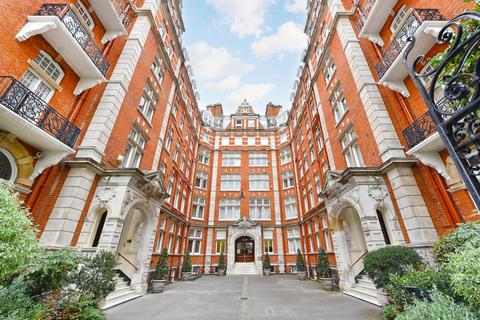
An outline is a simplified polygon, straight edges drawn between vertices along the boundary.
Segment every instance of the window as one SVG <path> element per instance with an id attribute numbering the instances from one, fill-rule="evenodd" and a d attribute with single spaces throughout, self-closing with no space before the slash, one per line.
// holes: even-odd
<path id="1" fill-rule="evenodd" d="M 309 163 L 308 156 L 306 151 L 304 151 L 303 154 L 305 167 L 303 168 L 305 168 L 305 172 L 307 172 L 309 168 Z"/>
<path id="2" fill-rule="evenodd" d="M 308 191 L 311 205 L 313 208 L 316 202 L 315 199 L 315 197 L 312 186 L 310 183 L 308 186 Z"/>
<path id="3" fill-rule="evenodd" d="M 323 232 L 326 244 L 326 250 L 328 251 L 332 251 L 332 245 L 330 237 L 330 231 L 328 227 L 328 223 L 327 218 L 325 215 L 322 215 L 322 222 Z"/>
<path id="4" fill-rule="evenodd" d="M 167 136 L 165 140 L 165 149 L 168 151 L 170 151 L 171 143 L 172 145 L 173 135 L 173 129 L 171 128 L 169 128 L 167 132 Z"/>
<path id="5" fill-rule="evenodd" d="M 205 198 L 201 197 L 195 197 L 193 201 L 193 207 L 192 214 L 192 218 L 197 219 L 203 219 L 205 208 Z"/>
<path id="6" fill-rule="evenodd" d="M 220 190 L 223 191 L 241 191 L 241 175 L 225 174 L 226 175 L 221 175 L 220 184 Z"/>
<path id="7" fill-rule="evenodd" d="M 176 117 L 176 116 L 178 112 L 178 100 L 175 100 L 173 107 L 171 111 L 174 116 Z"/>
<path id="8" fill-rule="evenodd" d="M 304 188 L 302 195 L 302 197 L 304 205 L 304 210 L 307 211 L 309 210 L 309 205 L 308 203 L 306 190 Z"/>
<path id="9" fill-rule="evenodd" d="M 250 174 L 249 177 L 249 189 L 255 191 L 268 191 L 269 189 L 269 178 L 268 174 Z"/>
<path id="10" fill-rule="evenodd" d="M 251 119 L 249 119 L 247 124 L 248 126 L 248 128 L 254 128 L 255 126 L 255 120 Z"/>
<path id="11" fill-rule="evenodd" d="M 320 150 L 322 150 L 323 146 L 323 138 L 320 132 L 320 129 L 317 129 L 316 134 L 317 143 L 319 151 Z"/>
<path id="12" fill-rule="evenodd" d="M 315 151 L 313 145 L 311 145 L 309 151 L 310 149 L 310 154 L 311 162 L 313 163 L 316 158 Z"/>
<path id="13" fill-rule="evenodd" d="M 8 152 L 6 150 L 0 149 L 0 181 L 5 181 L 9 183 L 13 183 L 16 179 L 17 175 L 17 168 L 15 160 L 15 158 Z"/>
<path id="14" fill-rule="evenodd" d="M 352 129 L 346 133 L 341 140 L 343 150 L 346 161 L 348 167 L 363 167 L 363 162 L 357 138 L 353 129 Z"/>
<path id="15" fill-rule="evenodd" d="M 294 229 L 293 227 L 287 229 L 287 235 L 288 247 L 289 253 L 295 253 L 298 251 L 297 250 L 301 249 L 300 240 L 300 234 L 299 229 L 295 227 Z"/>
<path id="16" fill-rule="evenodd" d="M 288 133 L 283 133 L 280 137 L 280 142 L 281 144 L 287 142 L 288 138 Z"/>
<path id="17" fill-rule="evenodd" d="M 169 198 L 165 200 L 169 202 L 170 202 L 172 193 L 173 191 L 174 178 L 173 174 L 169 176 L 168 180 L 167 193 L 169 196 Z"/>
<path id="18" fill-rule="evenodd" d="M 202 140 L 203 138 L 203 141 L 208 143 L 209 141 L 209 136 L 208 132 L 204 132 L 203 135 Z"/>
<path id="19" fill-rule="evenodd" d="M 177 162 L 179 154 L 179 143 L 177 142 L 175 146 L 173 157 L 173 161 Z"/>
<path id="20" fill-rule="evenodd" d="M 222 145 L 229 145 L 230 141 L 229 137 L 222 137 Z"/>
<path id="21" fill-rule="evenodd" d="M 241 119 L 237 119 L 235 123 L 236 123 L 236 127 L 242 127 L 242 120 Z"/>
<path id="22" fill-rule="evenodd" d="M 250 199 L 249 204 L 250 202 L 249 209 L 250 218 L 256 220 L 271 220 L 270 201 L 269 199 Z"/>
<path id="23" fill-rule="evenodd" d="M 336 70 L 336 67 L 334 63 L 332 54 L 330 52 L 325 60 L 325 62 L 323 68 L 324 78 L 327 85 L 329 84 L 332 79 L 334 74 Z"/>
<path id="24" fill-rule="evenodd" d="M 209 151 L 205 149 L 201 149 L 199 153 L 199 162 L 203 164 L 208 165 L 210 160 L 210 151 Z"/>
<path id="25" fill-rule="evenodd" d="M 199 171 L 196 175 L 195 186 L 199 188 L 206 189 L 207 187 L 207 183 L 208 175 L 206 172 Z"/>
<path id="26" fill-rule="evenodd" d="M 219 254 L 223 252 L 225 252 L 226 246 L 226 231 L 217 231 L 216 234 L 216 253 Z"/>
<path id="27" fill-rule="evenodd" d="M 318 173 L 319 172 L 315 172 L 314 177 L 315 181 L 315 185 L 317 194 L 321 192 L 321 184 L 320 177 Z"/>
<path id="28" fill-rule="evenodd" d="M 294 177 L 293 170 L 290 170 L 283 173 L 282 174 L 283 189 L 289 188 L 294 186 Z"/>
<path id="29" fill-rule="evenodd" d="M 129 136 L 127 146 L 124 157 L 122 167 L 127 168 L 138 168 L 145 148 L 146 140 L 142 134 L 136 128 L 132 128 L 132 130 Z"/>
<path id="30" fill-rule="evenodd" d="M 262 136 L 260 143 L 262 145 L 269 145 L 269 138 L 263 137 Z"/>
<path id="31" fill-rule="evenodd" d="M 235 137 L 234 140 L 234 145 L 239 146 L 241 146 L 243 143 L 243 138 L 239 137 Z"/>
<path id="32" fill-rule="evenodd" d="M 324 41 L 325 41 L 329 33 L 329 29 L 327 24 L 325 23 L 323 24 L 322 33 L 322 37 Z"/>
<path id="33" fill-rule="evenodd" d="M 166 222 L 166 217 L 163 217 L 161 221 L 160 228 L 159 236 L 157 242 L 157 252 L 161 252 L 162 250 L 164 236 L 165 232 Z"/>
<path id="34" fill-rule="evenodd" d="M 404 4 L 399 10 L 395 16 L 390 26 L 390 30 L 394 33 L 396 32 L 398 28 L 400 28 L 404 18 L 408 12 L 408 9 Z"/>
<path id="35" fill-rule="evenodd" d="M 344 96 L 343 91 L 340 87 L 339 84 L 334 90 L 330 99 L 331 106 L 332 106 L 335 118 L 335 122 L 338 123 L 343 117 L 347 111 L 348 110 L 346 102 Z"/>
<path id="36" fill-rule="evenodd" d="M 248 137 L 247 141 L 248 145 L 252 146 L 256 144 L 256 140 L 255 137 Z"/>
<path id="37" fill-rule="evenodd" d="M 273 231 L 271 230 L 266 230 L 263 232 L 264 246 L 264 252 L 267 253 L 271 254 L 274 253 L 273 240 Z"/>
<path id="38" fill-rule="evenodd" d="M 239 153 L 223 153 L 222 156 L 222 166 L 241 166 L 241 154 Z"/>
<path id="39" fill-rule="evenodd" d="M 322 166 L 322 171 L 325 176 L 326 173 L 329 169 L 328 163 L 326 162 L 324 162 Z"/>
<path id="40" fill-rule="evenodd" d="M 182 198 L 180 208 L 180 212 L 185 213 L 185 207 L 187 200 L 187 194 L 185 188 L 182 193 Z"/>
<path id="41" fill-rule="evenodd" d="M 296 201 L 294 196 L 289 196 L 284 199 L 285 211 L 286 219 L 288 219 L 297 218 L 297 214 Z"/>
<path id="42" fill-rule="evenodd" d="M 268 154 L 264 153 L 250 153 L 249 156 L 249 166 L 268 166 Z"/>
<path id="43" fill-rule="evenodd" d="M 175 195 L 174 200 L 174 208 L 179 209 L 179 205 L 181 194 L 180 192 L 181 188 L 179 183 L 177 181 L 177 186 Z"/>
<path id="44" fill-rule="evenodd" d="M 85 22 L 86 24 L 90 29 L 91 30 L 93 29 L 95 25 L 93 20 L 90 14 L 87 9 L 81 1 L 77 1 L 77 2 L 75 5 L 75 7 L 80 16 Z"/>
<path id="45" fill-rule="evenodd" d="M 190 230 L 189 236 L 188 251 L 192 254 L 200 254 L 202 237 L 202 229 L 192 228 Z"/>
<path id="46" fill-rule="evenodd" d="M 155 107 L 157 104 L 157 97 L 150 83 L 147 83 L 147 84 L 143 90 L 143 94 L 138 105 L 138 108 L 143 115 L 147 120 L 148 122 L 152 121 L 153 113 L 155 111 Z"/>
<path id="47" fill-rule="evenodd" d="M 220 202 L 220 214 L 219 219 L 222 220 L 236 220 L 240 219 L 240 200 L 238 199 L 221 199 Z"/>
<path id="48" fill-rule="evenodd" d="M 281 165 L 283 165 L 287 163 L 291 162 L 292 158 L 291 157 L 291 153 L 289 148 L 285 148 L 280 151 L 280 161 Z"/>
<path id="49" fill-rule="evenodd" d="M 163 62 L 160 56 L 158 54 L 155 58 L 151 67 L 151 70 L 154 74 L 156 78 L 160 85 L 162 84 L 164 73 L 164 69 Z"/>

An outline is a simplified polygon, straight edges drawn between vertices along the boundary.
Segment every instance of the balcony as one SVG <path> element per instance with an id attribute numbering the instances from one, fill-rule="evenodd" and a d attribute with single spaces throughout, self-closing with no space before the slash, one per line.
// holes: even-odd
<path id="1" fill-rule="evenodd" d="M 406 97 L 410 96 L 403 80 L 407 77 L 408 72 L 403 62 L 403 53 L 406 47 L 407 39 L 412 36 L 416 37 L 416 45 L 410 55 L 411 59 L 428 53 L 436 43 L 436 38 L 439 32 L 447 23 L 437 9 L 413 9 L 407 17 L 403 25 L 396 35 L 389 47 L 383 53 L 382 57 L 376 65 L 375 68 L 380 78 L 378 83 L 400 93 Z"/>
<path id="2" fill-rule="evenodd" d="M 41 34 L 47 41 L 64 59 L 77 74 L 81 78 L 74 91 L 76 95 L 101 83 L 106 81 L 105 77 L 110 66 L 102 52 L 95 43 L 87 30 L 71 8 L 69 4 L 43 4 L 41 8 L 35 15 L 27 17 L 28 22 L 16 36 L 17 41 L 24 41 L 35 35 Z"/>
<path id="3" fill-rule="evenodd" d="M 369 12 L 364 12 L 363 14 L 368 16 L 364 20 L 363 24 L 359 24 L 362 28 L 360 32 L 359 37 L 368 39 L 373 42 L 381 46 L 385 45 L 384 44 L 383 40 L 380 36 L 380 32 L 385 24 L 386 21 L 390 15 L 398 0 L 370 0 L 366 3 L 370 4 L 374 2 L 371 6 Z"/>
<path id="4" fill-rule="evenodd" d="M 74 152 L 73 148 L 81 130 L 75 126 L 21 83 L 12 77 L 4 76 L 0 76 L 0 130 L 12 133 L 21 140 L 34 147 L 42 152 L 42 156 L 37 160 L 32 180 L 46 168 L 57 163 L 66 156 Z"/>
<path id="5" fill-rule="evenodd" d="M 437 131 L 433 120 L 428 111 L 408 127 L 404 129 L 403 134 L 407 142 L 409 149 L 406 153 L 417 158 L 419 160 L 424 164 L 433 168 L 446 179 L 450 178 L 447 173 L 446 167 L 439 154 L 441 150 L 446 149 Z"/>
<path id="6" fill-rule="evenodd" d="M 102 43 L 105 43 L 114 39 L 120 36 L 127 34 L 127 29 L 130 23 L 130 18 L 120 0 L 90 0 L 90 4 L 91 4 L 106 30 L 106 32 L 102 39 Z"/>

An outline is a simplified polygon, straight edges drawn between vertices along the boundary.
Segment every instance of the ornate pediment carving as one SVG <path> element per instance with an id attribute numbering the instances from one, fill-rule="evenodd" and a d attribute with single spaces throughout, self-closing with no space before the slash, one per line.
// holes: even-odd
<path id="1" fill-rule="evenodd" d="M 144 193 L 147 199 L 151 199 L 155 200 L 160 201 L 164 199 L 168 196 L 164 187 L 163 182 L 162 176 L 160 172 L 156 172 L 146 177 L 147 182 L 140 187 L 140 188 Z"/>
<path id="2" fill-rule="evenodd" d="M 333 171 L 327 171 L 325 180 L 324 185 L 321 192 L 320 191 L 319 197 L 320 197 L 326 200 L 329 200 L 333 198 L 342 192 L 346 189 L 346 185 L 345 184 L 340 182 L 342 176 L 338 173 Z"/>
<path id="3" fill-rule="evenodd" d="M 247 217 L 243 217 L 237 221 L 232 225 L 237 227 L 240 229 L 250 229 L 256 226 L 257 224 L 248 218 Z"/>

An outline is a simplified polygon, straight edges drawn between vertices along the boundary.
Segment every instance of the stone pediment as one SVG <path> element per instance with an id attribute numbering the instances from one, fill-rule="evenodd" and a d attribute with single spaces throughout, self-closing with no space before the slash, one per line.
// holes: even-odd
<path id="1" fill-rule="evenodd" d="M 240 229 L 249 229 L 253 228 L 258 225 L 247 217 L 242 217 L 242 218 L 233 223 L 234 228 L 235 227 L 237 227 Z"/>
<path id="2" fill-rule="evenodd" d="M 345 188 L 345 184 L 340 182 L 340 181 L 342 177 L 340 173 L 333 171 L 327 171 L 325 181 L 322 190 L 319 194 L 319 198 L 320 197 L 327 200 L 332 198 L 341 193 Z"/>
<path id="3" fill-rule="evenodd" d="M 163 184 L 162 174 L 159 172 L 155 172 L 150 174 L 145 177 L 147 182 L 141 186 L 141 189 L 144 193 L 146 197 L 159 201 L 168 197 L 166 190 Z"/>

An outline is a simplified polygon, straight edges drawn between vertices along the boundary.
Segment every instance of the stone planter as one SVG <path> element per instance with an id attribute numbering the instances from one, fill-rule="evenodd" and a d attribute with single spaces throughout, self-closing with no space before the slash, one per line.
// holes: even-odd
<path id="1" fill-rule="evenodd" d="M 224 269 L 218 269 L 218 276 L 225 276 L 226 272 L 226 270 Z"/>
<path id="2" fill-rule="evenodd" d="M 265 268 L 263 271 L 265 276 L 270 276 L 271 275 L 271 271 L 270 268 Z"/>
<path id="3" fill-rule="evenodd" d="M 307 279 L 306 272 L 307 271 L 298 271 L 297 274 L 298 279 L 301 280 L 305 280 Z"/>
<path id="4" fill-rule="evenodd" d="M 334 285 L 333 278 L 325 278 L 319 277 L 317 280 L 317 282 L 319 282 L 322 289 L 326 291 L 332 291 Z"/>
<path id="5" fill-rule="evenodd" d="M 159 293 L 163 292 L 164 289 L 166 284 L 167 280 L 152 280 L 152 293 Z"/>
<path id="6" fill-rule="evenodd" d="M 191 272 L 182 272 L 182 281 L 190 281 L 191 279 Z"/>
<path id="7" fill-rule="evenodd" d="M 377 292 L 377 299 L 379 303 L 383 306 L 389 304 L 390 297 L 387 292 L 386 292 L 382 289 L 377 289 L 376 294 Z"/>

